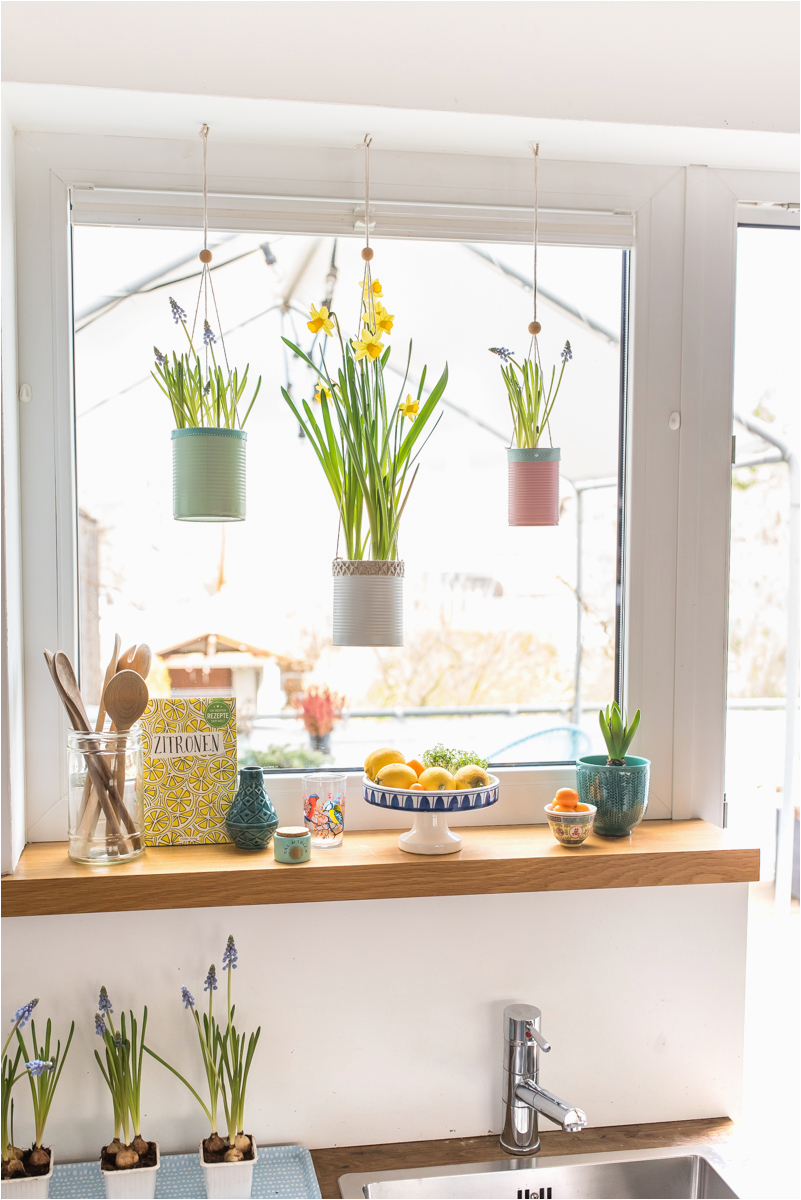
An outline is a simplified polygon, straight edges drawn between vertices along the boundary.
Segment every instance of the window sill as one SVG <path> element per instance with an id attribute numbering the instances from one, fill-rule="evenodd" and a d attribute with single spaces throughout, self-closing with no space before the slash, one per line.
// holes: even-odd
<path id="1" fill-rule="evenodd" d="M 113 867 L 86 867 L 69 861 L 65 843 L 32 843 L 27 846 L 13 875 L 2 879 L 3 915 L 14 916 L 354 900 L 737 882 L 750 882 L 759 878 L 759 850 L 734 841 L 728 833 L 704 821 L 653 821 L 642 824 L 630 839 L 608 840 L 593 836 L 581 847 L 566 849 L 557 844 L 546 826 L 462 828 L 463 848 L 458 854 L 431 857 L 406 854 L 397 848 L 397 830 L 347 832 L 342 848 L 316 852 L 309 863 L 289 866 L 275 862 L 271 851 L 250 855 L 226 845 L 151 848 L 140 860 Z"/>

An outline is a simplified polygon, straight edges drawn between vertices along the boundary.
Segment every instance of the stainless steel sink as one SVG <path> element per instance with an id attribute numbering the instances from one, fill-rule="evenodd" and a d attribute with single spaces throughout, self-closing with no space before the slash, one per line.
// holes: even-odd
<path id="1" fill-rule="evenodd" d="M 506 1160 L 495 1162 L 343 1175 L 338 1182 L 344 1200 L 485 1200 L 641 1200 L 672 1200 L 676 1198 L 736 1198 L 738 1194 L 725 1179 L 726 1165 L 718 1153 L 706 1146 L 686 1146 L 665 1149 Z"/>

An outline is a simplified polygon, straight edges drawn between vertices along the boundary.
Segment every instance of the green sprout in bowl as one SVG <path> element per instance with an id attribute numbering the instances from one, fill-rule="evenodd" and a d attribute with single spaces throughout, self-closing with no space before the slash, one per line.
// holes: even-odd
<path id="1" fill-rule="evenodd" d="M 625 765 L 625 755 L 640 723 L 640 710 L 638 709 L 630 725 L 627 724 L 627 714 L 615 702 L 608 708 L 599 712 L 599 721 L 601 729 L 608 751 L 607 765 Z"/>

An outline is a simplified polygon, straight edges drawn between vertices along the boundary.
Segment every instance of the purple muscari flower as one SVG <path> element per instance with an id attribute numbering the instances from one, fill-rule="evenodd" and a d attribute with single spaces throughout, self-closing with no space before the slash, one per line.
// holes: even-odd
<path id="1" fill-rule="evenodd" d="M 184 322 L 187 320 L 187 314 L 179 304 L 171 297 L 169 297 L 169 301 L 172 313 L 175 323 Z"/>
<path id="2" fill-rule="evenodd" d="M 512 357 L 514 352 L 502 347 L 491 347 L 489 351 L 500 357 L 505 362 L 509 362 Z"/>
<path id="3" fill-rule="evenodd" d="M 162 354 L 158 348 L 154 346 L 154 350 L 155 360 L 158 366 L 163 366 L 166 361 L 166 355 Z"/>
<path id="4" fill-rule="evenodd" d="M 209 969 L 204 986 L 204 991 L 210 991 L 217 990 L 217 985 L 216 968 L 214 964 L 212 964 Z"/>
<path id="5" fill-rule="evenodd" d="M 182 986 L 181 995 L 184 1005 L 186 1009 L 193 1008 L 195 1004 L 194 998 L 189 990 L 186 986 Z"/>
<path id="6" fill-rule="evenodd" d="M 115 1035 L 114 1040 L 114 1044 L 117 1049 L 122 1048 L 123 1044 L 123 1039 L 122 1034 L 119 1030 Z"/>
<path id="7" fill-rule="evenodd" d="M 95 1024 L 96 1034 L 101 1037 L 105 1035 L 106 1029 L 102 1014 L 98 1013 L 95 1016 Z"/>
<path id="8" fill-rule="evenodd" d="M 54 1061 L 45 1061 L 36 1059 L 25 1064 L 27 1069 L 32 1076 L 40 1076 L 46 1072 L 52 1071 L 55 1065 Z"/>
<path id="9" fill-rule="evenodd" d="M 16 1022 L 22 1029 L 30 1017 L 33 1010 L 39 1002 L 37 997 L 16 1011 L 14 1016 L 11 1020 L 12 1024 Z"/>
<path id="10" fill-rule="evenodd" d="M 203 341 L 205 345 L 213 344 L 216 343 L 216 338 L 212 330 L 208 320 L 204 320 Z"/>
<path id="11" fill-rule="evenodd" d="M 113 1013 L 113 1009 L 105 986 L 101 986 L 98 1005 L 98 1008 L 101 1013 Z"/>
<path id="12" fill-rule="evenodd" d="M 564 363 L 570 360 L 573 358 L 571 346 L 569 341 L 566 341 L 565 346 L 561 353 L 561 357 Z"/>
<path id="13" fill-rule="evenodd" d="M 235 947 L 234 939 L 233 935 L 229 935 L 226 947 L 224 951 L 222 961 L 224 970 L 236 969 L 238 953 Z"/>
<path id="14" fill-rule="evenodd" d="M 211 380 L 208 380 L 203 390 L 205 395 L 209 395 L 211 388 Z"/>

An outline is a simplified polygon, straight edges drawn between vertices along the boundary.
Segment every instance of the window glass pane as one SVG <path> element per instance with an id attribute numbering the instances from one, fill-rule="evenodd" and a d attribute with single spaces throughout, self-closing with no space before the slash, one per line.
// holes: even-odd
<path id="1" fill-rule="evenodd" d="M 240 747 L 280 766 L 321 761 L 290 701 L 313 684 L 346 696 L 348 716 L 332 731 L 328 761 L 356 767 L 376 744 L 397 745 L 410 757 L 439 741 L 505 762 L 563 761 L 599 748 L 596 708 L 614 698 L 615 597 L 622 251 L 612 249 L 544 246 L 539 249 L 541 359 L 549 373 L 569 338 L 573 350 L 551 424 L 553 444 L 561 447 L 561 516 L 558 528 L 510 528 L 507 524 L 507 450 L 512 426 L 499 360 L 487 348 L 501 345 L 525 356 L 532 310 L 532 247 L 423 241 L 381 241 L 373 265 L 394 320 L 389 379 L 399 395 L 415 389 L 424 363 L 430 388 L 448 363 L 449 381 L 441 419 L 425 449 L 401 528 L 399 551 L 406 564 L 404 649 L 332 648 L 332 561 L 337 551 L 338 510 L 315 454 L 281 395 L 282 385 L 313 405 L 315 377 L 281 342 L 281 333 L 309 351 L 308 308 L 330 294 L 346 335 L 358 330 L 362 266 L 358 240 L 282 235 L 217 235 L 213 279 L 229 362 L 264 382 L 248 423 L 247 521 L 225 525 L 176 522 L 172 518 L 171 408 L 150 375 L 154 349 L 181 352 L 184 333 L 170 318 L 169 295 L 193 317 L 198 303 L 198 236 L 192 232 L 80 227 L 74 231 L 76 413 L 81 585 L 81 670 L 86 693 L 95 701 L 116 630 L 126 645 L 145 640 L 161 655 L 153 687 L 210 692 L 233 689 L 239 699 Z M 582 491 L 582 595 L 577 603 L 578 486 Z M 581 610 L 581 712 L 576 711 L 577 616 Z M 408 386 L 401 388 L 410 337 L 414 342 Z M 328 341 L 329 362 L 336 362 L 337 345 Z"/>
<path id="2" fill-rule="evenodd" d="M 764 461 L 782 456 L 772 438 L 798 452 L 799 430 L 797 333 L 799 321 L 799 234 L 797 230 L 744 228 L 738 229 L 734 396 L 736 464 L 732 476 L 726 784 L 730 825 L 760 839 L 763 878 L 773 878 L 777 807 L 781 806 L 784 763 L 785 703 L 785 668 L 788 618 L 787 603 L 789 555 L 789 472 L 786 462 Z M 749 422 L 749 430 L 737 418 Z"/>

